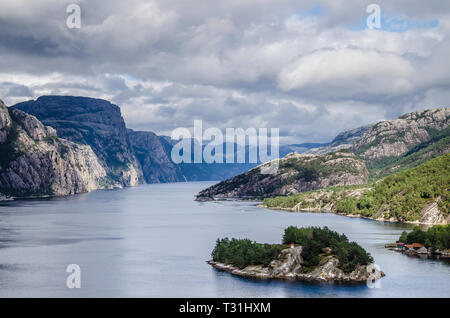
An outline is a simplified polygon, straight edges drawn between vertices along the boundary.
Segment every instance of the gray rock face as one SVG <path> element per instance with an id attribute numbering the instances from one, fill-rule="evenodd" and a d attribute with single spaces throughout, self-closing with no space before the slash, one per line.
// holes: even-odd
<path id="1" fill-rule="evenodd" d="M 16 197 L 54 195 L 65 195 L 86 192 L 104 187 L 103 183 L 106 176 L 106 172 L 89 146 L 77 144 L 57 137 L 56 132 L 53 128 L 45 126 L 35 117 L 16 109 L 7 108 L 4 104 L 0 102 L 0 112 L 2 136 L 0 143 L 1 156 L 0 161 L 0 192 L 7 195 Z"/>
<path id="2" fill-rule="evenodd" d="M 308 154 L 321 155 L 333 152 L 340 151 L 344 149 L 348 149 L 352 148 L 355 143 L 360 140 L 364 133 L 368 131 L 373 125 L 367 125 L 355 129 L 343 132 L 337 135 L 330 144 L 321 147 L 310 149 L 303 153 Z"/>
<path id="3" fill-rule="evenodd" d="M 279 168 L 276 174 L 261 174 L 260 170 L 263 165 L 253 169 L 245 173 L 219 183 L 200 192 L 197 196 L 197 200 L 208 200 L 234 198 L 257 197 L 268 197 L 291 194 L 324 188 L 330 186 L 364 184 L 368 181 L 368 172 L 363 162 L 352 153 L 344 152 L 339 152 L 320 156 L 291 153 L 279 161 Z"/>
<path id="4" fill-rule="evenodd" d="M 395 120 L 384 121 L 377 124 L 364 134 L 360 140 L 355 143 L 354 147 L 355 153 L 368 162 L 371 162 L 388 157 L 394 157 L 405 153 L 412 147 L 426 141 L 430 140 L 433 132 L 444 130 L 449 125 L 450 115 L 450 108 L 441 108 L 422 111 L 420 111 L 407 114 Z"/>
<path id="5" fill-rule="evenodd" d="M 450 222 L 450 215 L 446 217 L 445 216 L 439 209 L 438 205 L 439 199 L 429 204 L 426 204 L 424 208 L 420 213 L 420 223 L 425 224 L 449 224 Z"/>
<path id="6" fill-rule="evenodd" d="M 152 132 L 139 132 L 126 129 L 119 107 L 104 100 L 82 97 L 60 96 L 42 96 L 36 100 L 17 104 L 13 107 L 35 116 L 45 124 L 55 128 L 59 137 L 81 144 L 89 145 L 96 154 L 107 173 L 108 182 L 120 186 L 132 186 L 144 181 L 148 183 L 191 181 L 223 180 L 253 168 L 257 164 L 228 164 L 188 163 L 174 164 L 170 159 L 171 150 L 174 143 L 169 138 L 156 135 Z"/>
<path id="7" fill-rule="evenodd" d="M 359 265 L 353 272 L 346 273 L 338 267 L 339 263 L 338 259 L 332 256 L 327 256 L 322 259 L 317 267 L 309 272 L 302 271 L 302 256 L 301 258 L 302 246 L 284 249 L 276 259 L 272 261 L 268 267 L 254 265 L 246 267 L 242 269 L 231 265 L 211 261 L 207 262 L 216 269 L 228 272 L 234 275 L 251 278 L 268 279 L 293 280 L 305 281 L 328 282 L 370 283 L 381 278 L 386 275 L 380 269 L 372 264 L 366 265 Z"/>
<path id="8" fill-rule="evenodd" d="M 7 127 L 10 125 L 11 121 L 9 114 L 5 105 L 1 99 L 0 102 L 0 143 L 2 143 L 6 141 L 7 135 Z"/>
<path id="9" fill-rule="evenodd" d="M 174 164 L 170 159 L 171 145 L 165 138 L 158 136 L 152 132 L 134 131 L 128 128 L 128 133 L 131 144 L 138 159 L 142 167 L 145 180 L 148 183 L 155 183 L 172 182 L 185 181 L 179 165 Z"/>
<path id="10" fill-rule="evenodd" d="M 81 144 L 90 146 L 99 159 L 108 176 L 110 183 L 114 183 L 119 186 L 133 186 L 143 181 L 142 169 L 135 155 L 130 143 L 124 121 L 121 115 L 119 107 L 105 100 L 82 97 L 62 96 L 43 96 L 35 100 L 25 102 L 14 105 L 13 107 L 35 116 L 46 125 L 55 128 L 59 137 Z"/>

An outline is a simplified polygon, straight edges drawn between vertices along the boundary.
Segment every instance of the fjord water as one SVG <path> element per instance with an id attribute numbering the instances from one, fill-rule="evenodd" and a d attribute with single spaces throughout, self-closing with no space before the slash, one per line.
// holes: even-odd
<path id="1" fill-rule="evenodd" d="M 378 222 L 329 214 L 291 213 L 262 209 L 249 202 L 194 202 L 194 194 L 213 183 L 177 183 L 148 185 L 120 190 L 100 191 L 62 198 L 8 202 L 0 204 L 0 297 L 7 297 L 446 297 L 450 296 L 450 265 L 443 261 L 412 258 L 385 249 L 383 244 L 395 241 L 403 230 L 412 226 Z M 243 279 L 215 270 L 205 263 L 209 258 L 217 237 L 238 237 L 271 243 L 280 242 L 284 228 L 290 225 L 303 226 L 328 226 L 356 241 L 369 251 L 387 276 L 382 279 L 379 288 L 370 288 L 365 285 L 354 286 L 260 281 Z M 81 289 L 66 288 L 66 266 L 77 263 L 81 269 Z"/>

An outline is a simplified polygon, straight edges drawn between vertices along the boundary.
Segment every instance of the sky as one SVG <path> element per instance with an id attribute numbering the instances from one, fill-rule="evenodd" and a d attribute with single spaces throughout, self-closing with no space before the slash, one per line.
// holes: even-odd
<path id="1" fill-rule="evenodd" d="M 203 120 L 203 127 L 232 128 L 279 128 L 281 143 L 327 142 L 341 131 L 392 118 L 411 111 L 450 106 L 450 1 L 396 0 L 335 0 L 331 1 L 237 0 L 192 1 L 188 0 L 79 0 L 0 0 L 0 98 L 8 105 L 50 94 L 85 96 L 106 99 L 120 106 L 128 127 L 168 135 L 177 127 L 192 127 L 195 119 Z M 376 3 L 381 8 L 381 29 L 369 29 L 366 24 L 368 4 Z M 81 9 L 81 27 L 73 30 L 67 27 L 67 5 L 77 3 Z"/>

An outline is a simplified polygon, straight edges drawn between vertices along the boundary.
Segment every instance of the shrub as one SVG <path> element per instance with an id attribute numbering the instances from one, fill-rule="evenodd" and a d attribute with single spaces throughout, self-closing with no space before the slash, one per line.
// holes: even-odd
<path id="1" fill-rule="evenodd" d="M 355 242 L 349 242 L 347 237 L 344 234 L 340 235 L 336 232 L 331 230 L 327 227 L 321 228 L 316 227 L 300 228 L 290 226 L 285 231 L 283 238 L 283 243 L 286 244 L 294 243 L 303 246 L 302 257 L 304 261 L 303 265 L 307 267 L 313 267 L 318 265 L 320 260 L 320 255 L 326 247 L 331 248 L 332 252 L 339 260 L 339 267 L 346 272 L 350 272 L 354 270 L 357 265 L 366 265 L 374 261 L 371 255 Z"/>
<path id="2" fill-rule="evenodd" d="M 222 239 L 217 239 L 215 247 L 211 255 L 214 261 L 215 261 L 236 266 L 240 268 L 244 268 L 250 265 L 259 265 L 268 266 L 272 260 L 278 256 L 281 250 L 281 246 L 270 244 L 261 244 L 245 239 L 231 239 L 226 238 Z"/>
<path id="3" fill-rule="evenodd" d="M 358 201 L 356 198 L 352 197 L 346 197 L 338 201 L 335 208 L 337 213 L 352 214 L 353 214 L 358 211 L 357 205 Z"/>

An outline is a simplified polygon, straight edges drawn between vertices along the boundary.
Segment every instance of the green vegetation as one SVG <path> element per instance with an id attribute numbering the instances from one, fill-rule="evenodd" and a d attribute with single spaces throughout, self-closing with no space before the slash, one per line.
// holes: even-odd
<path id="1" fill-rule="evenodd" d="M 335 186 L 313 191 L 303 192 L 288 196 L 280 196 L 272 198 L 266 198 L 262 204 L 270 208 L 285 208 L 287 209 L 295 207 L 296 205 L 300 203 L 302 208 L 307 209 L 305 208 L 320 206 L 324 206 L 329 203 L 336 201 L 340 197 L 342 193 L 348 190 L 352 190 L 356 189 L 361 188 L 361 185 L 350 185 L 346 186 Z M 312 198 L 316 196 L 318 198 Z"/>
<path id="2" fill-rule="evenodd" d="M 321 258 L 326 256 L 333 255 L 337 257 L 339 261 L 339 267 L 345 272 L 350 272 L 354 270 L 357 265 L 366 265 L 374 261 L 372 258 L 361 246 L 354 242 L 349 242 L 345 235 L 340 235 L 336 232 L 331 230 L 326 227 L 322 228 L 315 227 L 301 228 L 290 226 L 285 230 L 282 245 L 276 244 L 261 244 L 245 239 L 217 239 L 215 247 L 211 255 L 214 261 L 233 265 L 242 269 L 250 265 L 257 265 L 268 266 L 272 260 L 276 259 L 283 248 L 287 248 L 292 243 L 303 246 L 302 255 L 304 269 L 308 271 L 319 265 Z"/>
<path id="3" fill-rule="evenodd" d="M 4 143 L 0 144 L 0 166 L 5 168 L 21 154 L 18 150 L 17 141 L 19 134 L 20 127 L 17 123 L 13 121 L 7 128 L 7 139 Z"/>
<path id="4" fill-rule="evenodd" d="M 448 190 L 450 178 L 450 153 L 428 161 L 425 163 L 415 168 L 402 171 L 387 177 L 375 185 L 373 189 L 362 194 L 359 200 L 349 198 L 345 198 L 336 205 L 336 212 L 347 214 L 359 214 L 369 217 L 381 212 L 386 218 L 393 217 L 401 221 L 415 221 L 420 219 L 420 212 L 426 204 L 439 198 L 439 208 L 446 217 L 449 213 L 450 209 L 449 204 Z"/>
<path id="5" fill-rule="evenodd" d="M 289 244 L 293 243 L 303 246 L 302 252 L 303 264 L 307 268 L 311 269 L 318 265 L 322 256 L 327 248 L 331 249 L 330 253 L 336 256 L 339 261 L 338 267 L 347 273 L 353 271 L 357 265 L 366 265 L 373 262 L 373 258 L 359 245 L 355 242 L 349 242 L 347 237 L 344 234 L 340 235 L 336 232 L 331 230 L 327 227 L 322 228 L 316 227 L 298 228 L 290 225 L 285 231 L 283 238 L 283 244 Z"/>
<path id="6" fill-rule="evenodd" d="M 268 266 L 270 262 L 278 256 L 282 248 L 282 246 L 270 244 L 261 244 L 245 239 L 231 239 L 225 238 L 223 239 L 217 239 L 215 247 L 211 255 L 214 261 L 230 264 L 238 267 L 242 269 L 250 265 L 259 265 Z"/>
<path id="7" fill-rule="evenodd" d="M 46 136 L 42 139 L 47 142 L 52 142 L 59 139 L 58 136 Z"/>
<path id="8" fill-rule="evenodd" d="M 336 187 L 296 194 L 291 196 L 273 198 L 264 200 L 264 205 L 270 208 L 292 208 L 299 204 L 301 208 L 316 207 L 321 207 L 327 204 L 336 202 L 333 210 L 338 213 L 360 215 L 367 217 L 383 217 L 387 219 L 392 217 L 400 221 L 415 221 L 420 220 L 420 213 L 426 205 L 437 200 L 439 208 L 445 217 L 449 215 L 450 205 L 448 192 L 450 177 L 450 154 L 446 154 L 430 160 L 417 167 L 401 171 L 387 177 L 377 183 L 371 185 L 371 189 L 363 192 L 359 198 L 347 195 L 353 189 L 361 188 L 361 186 Z"/>
<path id="9" fill-rule="evenodd" d="M 419 227 L 415 227 L 409 234 L 405 230 L 400 237 L 398 241 L 409 244 L 416 243 L 421 243 L 427 248 L 433 251 L 439 250 L 441 251 L 450 249 L 450 224 L 445 225 L 437 225 L 430 228 L 426 231 L 421 230 Z"/>

